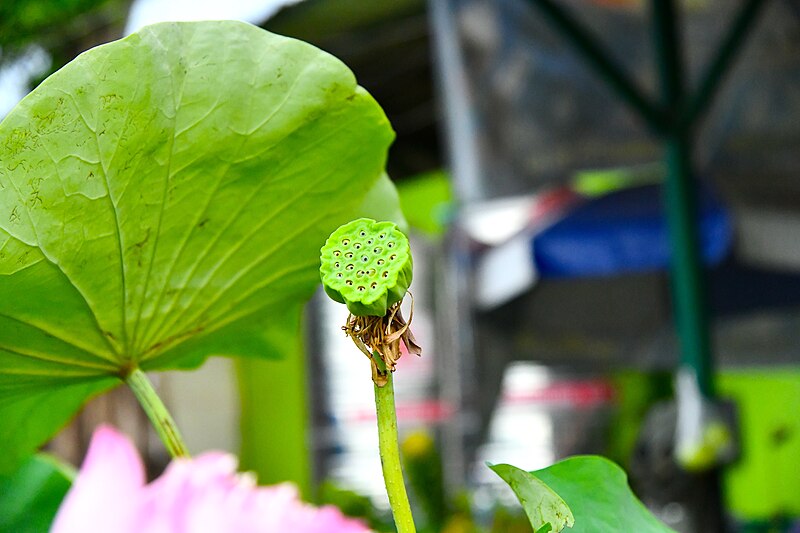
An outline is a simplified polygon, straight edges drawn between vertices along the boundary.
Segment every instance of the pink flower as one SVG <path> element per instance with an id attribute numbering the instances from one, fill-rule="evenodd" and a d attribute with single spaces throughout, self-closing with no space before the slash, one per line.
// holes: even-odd
<path id="1" fill-rule="evenodd" d="M 102 426 L 95 431 L 82 468 L 59 510 L 52 528 L 51 533 L 219 533 L 364 533 L 369 531 L 361 522 L 343 516 L 339 510 L 330 506 L 316 508 L 300 501 L 294 485 L 284 484 L 268 487 L 257 487 L 254 476 L 236 473 L 237 461 L 232 455 L 215 452 L 205 453 L 193 459 L 175 459 L 161 477 L 146 485 L 143 464 L 135 448 L 128 438 L 107 426 Z"/>

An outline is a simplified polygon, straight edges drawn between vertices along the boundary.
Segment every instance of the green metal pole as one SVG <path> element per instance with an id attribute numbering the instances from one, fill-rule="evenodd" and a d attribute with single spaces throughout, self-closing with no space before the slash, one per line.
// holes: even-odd
<path id="1" fill-rule="evenodd" d="M 704 396 L 710 397 L 714 395 L 713 372 L 713 359 L 703 271 L 699 250 L 699 243 L 696 220 L 697 206 L 694 182 L 691 173 L 691 152 L 688 134 L 671 135 L 665 142 L 667 173 L 664 191 L 672 254 L 671 275 L 674 314 L 680 345 L 680 365 L 693 371 L 696 377 L 699 389 Z"/>
<path id="2" fill-rule="evenodd" d="M 708 315 L 697 225 L 697 201 L 692 172 L 691 129 L 678 127 L 675 121 L 664 137 L 667 173 L 664 190 L 666 211 L 672 251 L 671 264 L 671 275 L 674 313 L 680 344 L 680 366 L 693 370 L 701 393 L 708 397 L 713 396 L 713 363 Z M 662 104 L 670 119 L 677 121 L 684 100 L 683 62 L 678 29 L 678 18 L 672 0 L 652 0 L 654 33 L 662 93 Z"/>
<path id="3" fill-rule="evenodd" d="M 664 136 L 664 156 L 667 172 L 664 185 L 665 205 L 671 245 L 671 276 L 673 312 L 680 344 L 680 368 L 694 375 L 700 393 L 706 398 L 712 398 L 714 394 L 713 354 L 711 347 L 709 318 L 699 242 L 697 198 L 692 168 L 692 128 L 680 125 L 680 111 L 684 106 L 683 60 L 679 32 L 679 19 L 672 0 L 653 0 L 652 5 L 655 43 L 661 84 L 662 104 L 669 118 L 670 128 Z M 723 485 L 720 469 L 709 471 L 703 481 L 709 507 L 705 510 L 704 531 L 721 531 L 724 523 L 724 506 Z"/>

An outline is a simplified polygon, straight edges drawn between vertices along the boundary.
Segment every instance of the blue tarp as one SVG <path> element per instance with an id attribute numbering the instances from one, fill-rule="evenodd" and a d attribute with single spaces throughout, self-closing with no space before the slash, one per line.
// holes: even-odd
<path id="1" fill-rule="evenodd" d="M 536 236 L 532 242 L 534 261 L 541 277 L 555 278 L 600 276 L 668 270 L 671 253 L 661 185 L 648 185 L 614 192 L 581 204 L 559 221 Z M 701 186 L 698 192 L 700 241 L 705 265 L 716 265 L 724 259 L 732 246 L 733 232 L 729 214 L 708 187 Z"/>

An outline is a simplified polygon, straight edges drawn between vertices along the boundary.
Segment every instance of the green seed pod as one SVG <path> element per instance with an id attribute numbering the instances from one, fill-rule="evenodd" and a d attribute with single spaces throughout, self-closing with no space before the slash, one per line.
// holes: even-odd
<path id="1" fill-rule="evenodd" d="M 332 233 L 321 250 L 321 279 L 326 293 L 335 301 L 346 304 L 350 312 L 356 316 L 385 316 L 388 308 L 403 298 L 412 280 L 412 260 L 407 237 L 392 222 L 379 222 L 366 218 L 361 218 L 342 225 Z"/>

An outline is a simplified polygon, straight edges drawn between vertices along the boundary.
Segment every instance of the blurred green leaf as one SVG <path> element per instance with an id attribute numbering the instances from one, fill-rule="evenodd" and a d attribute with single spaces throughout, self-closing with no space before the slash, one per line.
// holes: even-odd
<path id="1" fill-rule="evenodd" d="M 45 81 L 0 122 L 0 279 L 0 313 L 0 436 L 15 435 L 4 442 L 0 470 L 51 436 L 89 396 L 110 387 L 133 366 L 153 370 L 197 366 L 209 355 L 272 355 L 271 321 L 309 298 L 318 282 L 318 249 L 332 230 L 351 217 L 383 170 L 392 131 L 383 112 L 339 60 L 303 42 L 274 35 L 242 22 L 223 21 L 156 24 L 124 39 L 88 51 Z M 22 420 L 28 425 L 19 436 L 15 425 Z"/>
<path id="2" fill-rule="evenodd" d="M 242 358 L 236 361 L 237 379 L 241 407 L 240 420 L 241 441 L 240 456 L 241 468 L 256 473 L 260 483 L 271 484 L 287 481 L 295 482 L 306 499 L 310 495 L 312 479 L 312 457 L 307 444 L 310 438 L 307 431 L 311 418 L 308 410 L 306 362 L 302 348 L 302 338 L 300 325 L 302 308 L 299 304 L 283 310 L 264 331 L 266 337 L 270 342 L 269 350 L 261 353 L 261 358 Z"/>
<path id="3" fill-rule="evenodd" d="M 408 223 L 401 208 L 398 192 L 394 184 L 387 174 L 383 173 L 376 183 L 367 193 L 357 211 L 358 215 L 353 217 L 354 219 L 363 217 L 373 219 L 377 221 L 387 221 L 394 222 L 404 232 L 408 232 Z"/>
<path id="4" fill-rule="evenodd" d="M 49 455 L 41 454 L 29 457 L 14 473 L 0 477 L 0 531 L 19 533 L 40 533 L 48 530 L 64 497 L 71 486 L 74 473 L 71 468 Z"/>
<path id="5" fill-rule="evenodd" d="M 368 497 L 343 488 L 328 480 L 322 482 L 319 488 L 316 503 L 320 505 L 333 505 L 340 509 L 346 516 L 363 519 L 373 531 L 388 532 L 395 531 L 394 523 L 390 511 L 379 511 Z"/>
<path id="6" fill-rule="evenodd" d="M 440 236 L 445 232 L 453 201 L 453 195 L 450 181 L 446 173 L 439 171 L 434 171 L 405 179 L 397 184 L 402 209 L 411 227 L 431 236 Z"/>

